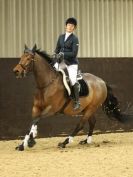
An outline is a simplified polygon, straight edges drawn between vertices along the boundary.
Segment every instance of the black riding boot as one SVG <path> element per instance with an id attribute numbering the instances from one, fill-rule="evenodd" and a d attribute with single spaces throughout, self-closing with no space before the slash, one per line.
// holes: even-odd
<path id="1" fill-rule="evenodd" d="M 74 110 L 76 110 L 80 108 L 79 95 L 79 84 L 77 83 L 75 83 L 74 87 L 73 85 L 74 98 L 74 107 L 73 105 Z"/>

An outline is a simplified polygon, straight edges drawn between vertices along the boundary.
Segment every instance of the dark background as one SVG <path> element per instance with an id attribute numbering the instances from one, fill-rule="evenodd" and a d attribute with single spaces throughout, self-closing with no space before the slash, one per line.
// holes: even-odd
<path id="1" fill-rule="evenodd" d="M 18 63 L 19 59 L 17 58 L 1 58 L 0 61 L 0 139 L 14 139 L 20 136 L 24 136 L 26 132 L 29 127 L 31 120 L 31 112 L 33 100 L 33 95 L 35 91 L 36 87 L 34 79 L 31 73 L 28 78 L 20 79 L 16 79 L 12 71 L 14 66 Z M 124 113 L 125 109 L 130 115 L 132 111 L 133 95 L 133 58 L 80 58 L 80 69 L 84 72 L 89 72 L 100 77 L 110 85 L 113 89 L 115 95 L 120 102 L 121 108 Z M 79 119 L 80 118 L 74 117 L 70 117 L 62 115 L 58 115 L 48 118 L 44 118 L 40 121 L 39 126 L 39 137 L 58 136 L 63 136 L 70 133 L 74 128 Z M 98 133 L 126 131 L 133 131 L 133 120 L 129 123 L 123 124 L 113 120 L 111 120 L 99 109 L 96 113 L 97 122 L 95 129 L 95 134 Z M 87 124 L 82 133 L 86 133 L 88 128 Z M 128 105 L 131 107 L 127 110 Z"/>

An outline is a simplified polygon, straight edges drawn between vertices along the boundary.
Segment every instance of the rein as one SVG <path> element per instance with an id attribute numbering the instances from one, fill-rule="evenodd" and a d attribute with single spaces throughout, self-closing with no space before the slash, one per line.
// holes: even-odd
<path id="1" fill-rule="evenodd" d="M 48 81 L 50 82 L 45 85 L 41 87 L 38 87 L 37 85 L 37 89 L 41 90 L 45 89 L 50 85 L 57 79 L 58 75 L 58 72 L 55 77 L 50 81 Z"/>
<path id="2" fill-rule="evenodd" d="M 50 80 L 46 85 L 39 87 L 40 86 L 35 87 L 40 90 L 46 89 L 46 88 L 50 86 L 48 85 L 51 85 L 57 78 L 59 74 L 59 73 L 54 70 L 55 74 L 55 77 L 51 79 L 53 80 Z M 34 58 L 31 60 L 33 61 L 33 65 L 32 69 L 34 72 L 34 62 L 38 61 Z"/>

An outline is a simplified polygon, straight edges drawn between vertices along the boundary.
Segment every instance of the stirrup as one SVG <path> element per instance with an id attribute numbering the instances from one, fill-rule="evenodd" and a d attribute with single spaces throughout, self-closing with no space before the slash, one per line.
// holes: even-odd
<path id="1" fill-rule="evenodd" d="M 79 101 L 75 101 L 73 107 L 74 110 L 78 110 L 80 107 L 80 102 Z"/>

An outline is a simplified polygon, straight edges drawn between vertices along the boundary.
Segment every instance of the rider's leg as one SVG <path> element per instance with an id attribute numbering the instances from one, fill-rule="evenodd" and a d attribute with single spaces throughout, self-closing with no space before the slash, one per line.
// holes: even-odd
<path id="1" fill-rule="evenodd" d="M 68 71 L 70 80 L 72 87 L 72 91 L 74 94 L 74 110 L 76 110 L 80 108 L 79 95 L 79 84 L 77 82 L 77 77 L 78 65 L 76 64 L 72 65 L 67 66 Z"/>
<path id="2" fill-rule="evenodd" d="M 74 110 L 76 110 L 80 108 L 79 95 L 79 84 L 77 83 L 76 82 L 73 86 L 74 96 L 75 100 L 74 98 Z"/>

